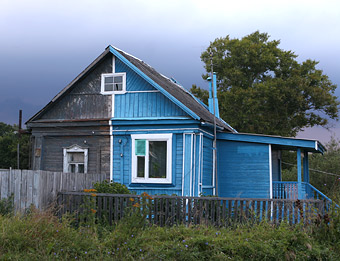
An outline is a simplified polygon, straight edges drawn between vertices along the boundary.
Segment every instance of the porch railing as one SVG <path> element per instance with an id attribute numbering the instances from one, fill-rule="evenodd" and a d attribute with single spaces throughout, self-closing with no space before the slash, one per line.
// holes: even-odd
<path id="1" fill-rule="evenodd" d="M 282 181 L 274 181 L 273 184 L 273 198 L 278 199 L 294 199 L 292 200 L 298 199 L 298 182 Z M 323 200 L 328 202 L 332 202 L 333 201 L 309 183 L 303 182 L 301 182 L 302 187 L 301 188 L 302 195 L 302 199 L 318 199 Z"/>
<path id="2" fill-rule="evenodd" d="M 316 199 L 320 199 L 325 201 L 332 202 L 332 200 L 325 195 L 320 191 L 310 184 L 308 183 L 306 183 L 306 194 L 308 197 L 309 198 Z"/>

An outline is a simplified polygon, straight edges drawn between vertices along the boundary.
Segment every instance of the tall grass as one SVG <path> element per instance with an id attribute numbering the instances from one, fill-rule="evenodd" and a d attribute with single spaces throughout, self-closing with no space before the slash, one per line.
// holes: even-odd
<path id="1" fill-rule="evenodd" d="M 298 226 L 293 227 L 283 222 L 280 226 L 273 226 L 264 222 L 252 226 L 248 224 L 236 226 L 232 228 L 222 228 L 199 226 L 186 227 L 182 226 L 167 227 L 147 226 L 140 223 L 134 228 L 134 222 L 140 222 L 140 215 L 138 211 L 133 213 L 125 220 L 112 227 L 94 223 L 85 223 L 75 227 L 73 223 L 73 217 L 64 217 L 61 223 L 51 212 L 40 212 L 34 211 L 24 216 L 0 216 L 0 260 L 7 260 L 52 260 L 56 259 L 67 260 L 164 260 L 265 260 L 337 260 L 340 255 L 340 219 L 339 214 L 335 211 L 330 214 L 330 220 L 306 227 Z"/>

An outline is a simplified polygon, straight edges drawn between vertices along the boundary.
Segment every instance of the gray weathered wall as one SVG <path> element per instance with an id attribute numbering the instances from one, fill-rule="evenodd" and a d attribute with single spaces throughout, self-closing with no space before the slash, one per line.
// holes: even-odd
<path id="1" fill-rule="evenodd" d="M 108 73 L 112 72 L 112 55 L 107 55 L 95 68 L 84 77 L 75 83 L 68 93 L 67 91 L 64 96 L 43 114 L 40 119 L 58 119 L 62 120 L 73 119 L 73 120 L 80 119 L 96 119 L 111 118 L 111 108 L 112 106 L 111 95 L 104 95 L 100 94 L 101 86 L 101 73 Z"/>

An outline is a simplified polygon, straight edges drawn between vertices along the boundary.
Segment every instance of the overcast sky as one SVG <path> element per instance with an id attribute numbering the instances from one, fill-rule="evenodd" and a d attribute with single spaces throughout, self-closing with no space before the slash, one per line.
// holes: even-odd
<path id="1" fill-rule="evenodd" d="M 165 75 L 173 77 L 188 89 L 194 84 L 205 87 L 206 83 L 200 78 L 204 70 L 200 55 L 215 38 L 227 36 L 240 38 L 257 30 L 269 33 L 272 39 L 280 39 L 282 49 L 295 51 L 300 62 L 309 58 L 320 61 L 318 68 L 323 70 L 335 84 L 340 85 L 340 1 L 263 1 L 173 0 L 169 1 L 145 0 L 118 1 L 112 0 L 60 0 L 56 1 L 22 0 L 0 0 L 0 120 L 9 123 L 16 123 L 19 108 L 24 110 L 24 121 L 29 118 L 46 104 L 102 52 L 110 44 L 140 58 Z M 315 138 L 327 143 L 332 132 L 340 138 L 340 126 L 336 122 L 330 132 L 318 127 L 303 133 L 298 137 Z M 340 86 L 335 94 L 340 97 Z"/>

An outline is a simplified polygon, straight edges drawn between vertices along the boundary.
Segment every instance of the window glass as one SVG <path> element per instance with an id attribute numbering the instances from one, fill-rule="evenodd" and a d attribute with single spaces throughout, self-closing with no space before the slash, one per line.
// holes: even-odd
<path id="1" fill-rule="evenodd" d="M 113 84 L 105 84 L 104 90 L 107 91 L 113 91 Z"/>
<path id="2" fill-rule="evenodd" d="M 78 173 L 84 173 L 84 164 L 78 164 Z"/>
<path id="3" fill-rule="evenodd" d="M 105 83 L 113 83 L 113 81 L 114 77 L 110 77 L 108 76 L 106 77 L 105 78 Z"/>
<path id="4" fill-rule="evenodd" d="M 115 73 L 113 74 L 103 74 L 102 77 L 102 90 L 105 92 L 120 92 L 124 91 L 125 87 L 125 83 L 126 79 L 125 73 Z"/>
<path id="5" fill-rule="evenodd" d="M 84 163 L 84 153 L 82 152 L 69 152 L 68 154 L 69 162 Z"/>
<path id="6" fill-rule="evenodd" d="M 122 89 L 123 85 L 119 83 L 120 84 L 116 83 L 114 85 L 114 91 L 122 91 Z"/>
<path id="7" fill-rule="evenodd" d="M 121 76 L 118 76 L 114 77 L 114 82 L 117 83 L 122 83 L 123 79 L 123 77 Z"/>
<path id="8" fill-rule="evenodd" d="M 76 165 L 74 164 L 69 164 L 69 172 L 71 173 L 75 173 L 76 169 Z"/>
<path id="9" fill-rule="evenodd" d="M 132 149 L 132 172 L 131 170 L 132 178 L 132 183 L 143 183 L 166 184 L 172 184 L 172 167 L 170 163 L 172 160 L 172 134 L 161 134 L 157 133 L 155 134 L 132 134 L 131 136 L 133 144 Z"/>
<path id="10" fill-rule="evenodd" d="M 145 139 L 141 140 L 143 139 L 137 139 L 139 140 L 135 140 L 135 155 L 140 156 L 145 156 L 146 152 L 146 141 Z"/>
<path id="11" fill-rule="evenodd" d="M 167 158 L 166 160 L 167 142 L 165 141 L 149 141 L 149 178 L 166 178 L 166 171 L 167 167 L 166 164 Z"/>
<path id="12" fill-rule="evenodd" d="M 143 156 L 138 156 L 137 159 L 137 177 L 139 177 L 144 178 L 145 176 L 145 157 Z"/>

